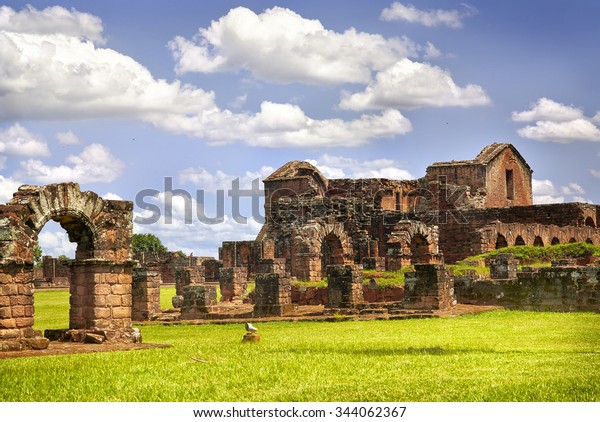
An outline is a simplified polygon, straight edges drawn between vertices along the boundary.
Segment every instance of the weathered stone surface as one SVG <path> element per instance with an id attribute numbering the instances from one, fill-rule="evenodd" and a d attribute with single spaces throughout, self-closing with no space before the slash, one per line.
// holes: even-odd
<path id="1" fill-rule="evenodd" d="M 84 342 L 87 343 L 98 344 L 102 344 L 105 340 L 104 336 L 96 334 L 94 334 L 87 332 L 89 333 L 85 333 Z"/>
<path id="2" fill-rule="evenodd" d="M 256 333 L 247 333 L 243 336 L 242 343 L 259 343 L 260 341 L 260 335 Z"/>
<path id="3" fill-rule="evenodd" d="M 328 300 L 327 307 L 336 308 L 350 308 L 364 301 L 363 293 L 362 272 L 359 266 L 351 265 L 331 265 L 327 267 L 328 289 Z"/>

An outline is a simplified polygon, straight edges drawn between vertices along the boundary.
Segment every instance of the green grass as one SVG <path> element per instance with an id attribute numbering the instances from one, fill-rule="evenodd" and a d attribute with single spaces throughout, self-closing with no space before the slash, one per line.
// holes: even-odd
<path id="1" fill-rule="evenodd" d="M 363 270 L 363 283 L 369 283 L 370 279 L 375 279 L 379 288 L 394 287 L 400 286 L 404 286 L 406 272 L 414 271 L 414 267 L 410 266 L 396 271 L 387 271 L 367 270 Z"/>
<path id="2" fill-rule="evenodd" d="M 511 311 L 496 311 L 475 316 L 439 319 L 384 321 L 308 322 L 282 322 L 256 323 L 262 338 L 259 344 L 242 344 L 243 325 L 168 326 L 156 325 L 141 327 L 145 343 L 171 343 L 172 348 L 122 352 L 21 358 L 0 360 L 0 401 L 383 401 L 600 401 L 600 313 L 542 313 Z M 57 311 L 57 297 L 51 292 L 36 292 L 36 319 L 47 314 L 40 324 L 53 320 L 50 316 Z"/>
<path id="3" fill-rule="evenodd" d="M 161 309 L 168 309 L 173 308 L 172 301 L 172 297 L 176 295 L 176 290 L 175 286 L 163 286 L 162 288 L 161 286 L 160 297 L 160 305 Z"/>
<path id="4" fill-rule="evenodd" d="M 548 263 L 552 260 L 561 259 L 575 258 L 587 256 L 600 256 L 600 246 L 581 242 L 574 243 L 562 244 L 547 246 L 512 246 L 495 250 L 470 258 L 464 261 L 472 259 L 484 259 L 487 257 L 493 257 L 500 253 L 511 253 L 524 264 L 531 264 Z"/>

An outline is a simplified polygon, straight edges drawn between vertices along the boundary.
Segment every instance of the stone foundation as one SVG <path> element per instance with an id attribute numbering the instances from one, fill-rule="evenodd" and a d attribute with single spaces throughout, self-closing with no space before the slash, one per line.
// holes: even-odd
<path id="1" fill-rule="evenodd" d="M 185 287 L 183 293 L 183 303 L 181 309 L 181 319 L 194 319 L 212 311 L 212 307 L 217 304 L 216 299 L 217 297 L 215 285 L 203 284 L 205 285 L 190 285 Z"/>
<path id="2" fill-rule="evenodd" d="M 405 274 L 404 309 L 432 310 L 441 310 L 450 308 L 456 304 L 454 289 L 454 283 L 451 272 L 445 269 L 445 265 L 435 264 L 416 264 L 414 272 Z"/>

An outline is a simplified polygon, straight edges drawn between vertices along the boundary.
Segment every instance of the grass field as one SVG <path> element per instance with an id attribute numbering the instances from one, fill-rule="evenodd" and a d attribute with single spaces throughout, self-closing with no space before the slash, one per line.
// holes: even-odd
<path id="1" fill-rule="evenodd" d="M 600 400 L 600 314 L 584 313 L 542 313 L 507 311 L 497 311 L 479 315 L 454 318 L 392 321 L 312 322 L 276 322 L 256 324 L 261 335 L 260 344 L 242 344 L 241 339 L 245 331 L 242 325 L 168 326 L 141 326 L 145 343 L 171 343 L 172 348 L 135 351 L 9 359 L 0 360 L 0 401 L 596 401 Z M 42 328 L 58 321 L 57 314 L 68 315 L 67 292 L 43 292 L 36 292 L 36 326 Z"/>

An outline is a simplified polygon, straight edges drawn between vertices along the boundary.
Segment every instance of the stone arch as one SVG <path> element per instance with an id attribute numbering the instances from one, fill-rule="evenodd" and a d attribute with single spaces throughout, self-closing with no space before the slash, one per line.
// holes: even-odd
<path id="1" fill-rule="evenodd" d="M 557 237 L 553 237 L 551 241 L 551 245 L 557 245 L 561 243 L 559 238 Z"/>
<path id="2" fill-rule="evenodd" d="M 540 236 L 536 236 L 533 242 L 533 246 L 544 246 L 544 242 L 542 238 Z"/>
<path id="3" fill-rule="evenodd" d="M 596 227 L 596 225 L 593 218 L 591 217 L 587 217 L 585 220 L 585 226 L 586 226 L 594 228 Z"/>
<path id="4" fill-rule="evenodd" d="M 578 241 L 574 238 L 576 237 L 571 237 L 568 242 L 569 243 L 575 243 Z"/>
<path id="5" fill-rule="evenodd" d="M 517 246 L 525 245 L 526 244 L 522 236 L 520 235 L 518 235 L 515 239 L 514 245 Z"/>
<path id="6" fill-rule="evenodd" d="M 324 259 L 324 253 L 334 253 L 336 265 L 340 265 L 354 262 L 354 254 L 351 237 L 347 233 L 343 224 L 337 222 L 329 223 L 321 221 L 314 221 L 295 229 L 292 244 L 292 254 L 291 275 L 297 277 L 302 280 L 314 281 L 318 281 L 326 276 L 326 266 L 329 259 Z"/>
<path id="7" fill-rule="evenodd" d="M 131 316 L 132 271 L 131 248 L 132 216 L 133 204 L 128 201 L 105 200 L 92 192 L 81 192 L 79 185 L 74 183 L 62 183 L 43 186 L 21 186 L 7 205 L 0 205 L 0 275 L 4 280 L 0 296 L 11 296 L 9 303 L 28 303 L 20 307 L 9 307 L 9 311 L 0 313 L 0 339 L 24 339 L 32 336 L 34 319 L 33 294 L 33 257 L 38 234 L 49 220 L 57 221 L 66 231 L 70 240 L 78 245 L 75 259 L 69 262 L 71 300 L 69 329 L 104 332 L 107 339 L 130 341 L 132 337 Z"/>
<path id="8" fill-rule="evenodd" d="M 389 262 L 399 261 L 400 265 L 394 265 L 395 268 L 406 266 L 416 263 L 435 263 L 442 259 L 439 253 L 439 235 L 437 226 L 429 226 L 422 222 L 410 220 L 408 221 L 402 221 L 396 224 L 393 231 L 387 241 L 388 251 L 392 251 L 399 256 L 387 256 Z M 386 265 L 389 271 L 391 265 Z"/>
<path id="9" fill-rule="evenodd" d="M 499 249 L 501 248 L 508 247 L 508 243 L 505 236 L 499 233 L 498 234 L 496 239 L 495 248 L 495 249 Z"/>
<path id="10" fill-rule="evenodd" d="M 585 243 L 587 243 L 593 245 L 594 243 L 592 239 L 591 238 L 587 238 L 585 241 Z"/>

